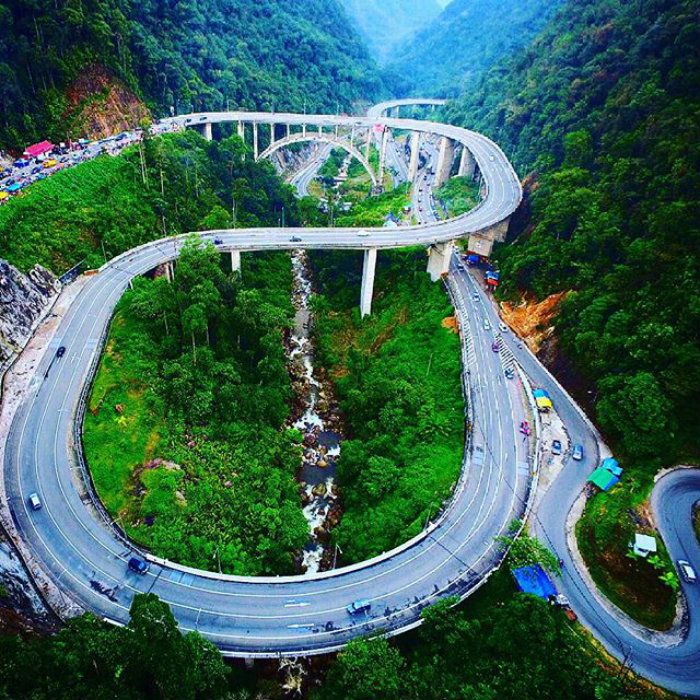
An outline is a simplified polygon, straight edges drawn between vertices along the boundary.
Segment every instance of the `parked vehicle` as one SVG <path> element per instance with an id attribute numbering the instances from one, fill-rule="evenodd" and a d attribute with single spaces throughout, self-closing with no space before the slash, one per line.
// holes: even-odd
<path id="1" fill-rule="evenodd" d="M 684 560 L 678 560 L 677 563 L 678 569 L 681 576 L 687 583 L 695 583 L 697 579 L 697 576 L 695 571 L 688 561 Z"/>
<path id="2" fill-rule="evenodd" d="M 368 600 L 364 599 L 360 599 L 355 601 L 348 605 L 346 609 L 349 614 L 353 615 L 365 612 L 369 612 L 371 608 L 371 604 Z"/>
<path id="3" fill-rule="evenodd" d="M 37 493 L 33 492 L 28 496 L 28 501 L 32 509 L 36 511 L 42 509 L 42 504 Z"/>
<path id="4" fill-rule="evenodd" d="M 529 421 L 524 420 L 522 421 L 521 421 L 519 430 L 523 435 L 527 436 L 531 435 L 532 430 L 528 422 Z"/>
<path id="5" fill-rule="evenodd" d="M 135 557 L 131 557 L 128 562 L 128 569 L 133 572 L 142 575 L 146 574 L 150 568 L 150 564 L 142 559 Z"/>
<path id="6" fill-rule="evenodd" d="M 49 159 L 44 161 L 43 166 L 46 169 L 54 167 L 57 163 L 57 159 Z"/>
<path id="7" fill-rule="evenodd" d="M 574 444 L 572 454 L 572 458 L 577 461 L 581 461 L 584 455 L 583 446 L 580 444 Z"/>
<path id="8" fill-rule="evenodd" d="M 561 455 L 562 451 L 562 445 L 560 441 L 556 439 L 552 441 L 552 445 L 551 450 L 553 455 Z"/>
<path id="9" fill-rule="evenodd" d="M 509 328 L 505 323 L 501 321 L 498 325 L 499 325 L 499 330 L 503 333 L 504 333 L 508 332 Z"/>

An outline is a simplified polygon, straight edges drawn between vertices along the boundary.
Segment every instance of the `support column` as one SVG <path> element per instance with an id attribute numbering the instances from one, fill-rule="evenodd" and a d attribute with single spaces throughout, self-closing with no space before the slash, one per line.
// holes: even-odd
<path id="1" fill-rule="evenodd" d="M 253 124 L 253 146 L 254 158 L 257 162 L 259 156 L 258 143 L 258 125 L 255 121 Z"/>
<path id="2" fill-rule="evenodd" d="M 428 249 L 428 264 L 427 271 L 434 282 L 440 280 L 442 276 L 449 272 L 450 259 L 454 248 L 454 242 L 451 241 L 446 243 L 436 244 L 432 246 Z"/>
<path id="3" fill-rule="evenodd" d="M 239 121 L 237 125 L 237 134 L 244 142 L 245 140 L 245 126 L 243 122 Z"/>
<path id="4" fill-rule="evenodd" d="M 207 123 L 203 124 L 203 128 L 202 132 L 204 137 L 207 141 L 212 141 L 212 126 L 210 122 L 205 122 Z"/>
<path id="5" fill-rule="evenodd" d="M 307 131 L 307 126 L 308 125 L 304 124 L 302 126 L 302 134 L 305 139 Z"/>
<path id="6" fill-rule="evenodd" d="M 166 278 L 168 282 L 172 283 L 174 278 L 174 270 L 172 261 L 168 261 L 165 265 L 165 270 Z"/>
<path id="7" fill-rule="evenodd" d="M 411 135 L 410 158 L 408 172 L 408 179 L 409 183 L 413 183 L 416 177 L 418 168 L 420 147 L 420 132 L 414 131 Z"/>
<path id="8" fill-rule="evenodd" d="M 354 124 L 351 128 L 350 141 L 350 148 L 353 148 L 354 144 L 355 136 L 355 128 Z"/>
<path id="9" fill-rule="evenodd" d="M 371 310 L 377 255 L 377 248 L 371 248 L 364 251 L 363 271 L 361 289 L 360 310 L 362 318 L 370 314 Z"/>
<path id="10" fill-rule="evenodd" d="M 474 156 L 466 146 L 463 146 L 460 161 L 458 173 L 461 176 L 465 176 L 473 178 L 475 173 L 476 163 Z"/>
<path id="11" fill-rule="evenodd" d="M 385 164 L 386 162 L 386 154 L 389 137 L 389 130 L 386 126 L 382 136 L 380 153 L 379 164 L 378 186 L 383 188 Z"/>
<path id="12" fill-rule="evenodd" d="M 399 117 L 400 119 L 400 106 L 396 106 L 394 109 L 394 118 L 398 119 Z"/>
<path id="13" fill-rule="evenodd" d="M 435 188 L 439 188 L 449 177 L 451 170 L 454 157 L 454 141 L 444 136 L 441 141 L 437 167 L 435 175 Z"/>
<path id="14" fill-rule="evenodd" d="M 365 159 L 369 161 L 371 143 L 372 141 L 372 128 L 371 126 L 368 130 L 367 138 L 365 148 Z"/>
<path id="15" fill-rule="evenodd" d="M 323 127 L 322 125 L 318 125 L 318 133 L 319 135 L 323 135 Z"/>
<path id="16" fill-rule="evenodd" d="M 481 231 L 470 234 L 468 241 L 468 250 L 483 256 L 489 258 L 495 241 L 502 242 L 506 240 L 509 224 L 509 218 L 508 218 Z"/>
<path id="17" fill-rule="evenodd" d="M 232 250 L 230 254 L 231 256 L 231 268 L 232 272 L 241 272 L 241 250 Z"/>
<path id="18" fill-rule="evenodd" d="M 273 123 L 274 124 L 270 124 L 270 146 L 274 145 L 276 139 L 275 124 Z"/>
<path id="19" fill-rule="evenodd" d="M 288 124 L 286 126 L 286 135 L 287 139 L 289 139 L 291 135 L 291 126 L 292 125 Z"/>

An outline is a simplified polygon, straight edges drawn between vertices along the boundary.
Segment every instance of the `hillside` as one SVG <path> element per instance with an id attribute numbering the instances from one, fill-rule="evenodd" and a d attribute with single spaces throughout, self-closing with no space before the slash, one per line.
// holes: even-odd
<path id="1" fill-rule="evenodd" d="M 700 138 L 697 116 L 700 111 L 700 15 L 697 2 L 661 0 L 639 3 L 598 0 L 584 4 L 569 2 L 527 50 L 491 68 L 477 88 L 467 92 L 448 108 L 449 119 L 484 132 L 496 139 L 527 179 L 532 216 L 516 242 L 495 253 L 502 272 L 502 294 L 516 298 L 528 291 L 541 300 L 551 293 L 569 291 L 554 322 L 557 340 L 548 351 L 565 382 L 578 378 L 579 394 L 628 470 L 620 488 L 593 499 L 580 526 L 579 542 L 595 580 L 611 599 L 638 619 L 656 612 L 658 627 L 671 623 L 660 614 L 669 589 L 648 587 L 627 555 L 628 536 L 638 528 L 656 470 L 683 460 L 696 463 L 700 448 L 697 427 L 700 423 L 700 175 Z"/>
<path id="2" fill-rule="evenodd" d="M 453 96 L 471 85 L 495 62 L 515 49 L 526 45 L 560 4 L 562 0 L 454 0 L 439 16 L 396 52 L 387 66 L 394 89 L 402 94 L 423 94 Z"/>
<path id="3" fill-rule="evenodd" d="M 348 108 L 353 101 L 374 99 L 380 86 L 377 74 L 364 46 L 336 0 L 305 0 L 304 4 L 288 0 L 191 0 L 176 3 L 154 0 L 132 3 L 125 0 L 85 0 L 80 3 L 57 3 L 47 0 L 11 0 L 0 5 L 0 147 L 15 148 L 37 138 L 63 138 L 72 125 L 81 136 L 82 120 L 66 119 L 77 111 L 66 93 L 69 86 L 96 65 L 130 89 L 150 107 L 155 115 L 227 107 L 303 110 L 305 100 L 309 111 Z M 84 99 L 107 97 L 109 85 Z"/>
<path id="4" fill-rule="evenodd" d="M 415 32 L 421 29 L 441 12 L 440 4 L 435 0 L 341 0 L 342 4 L 366 41 L 372 55 L 382 64 L 392 60 L 397 49 L 402 41 Z"/>

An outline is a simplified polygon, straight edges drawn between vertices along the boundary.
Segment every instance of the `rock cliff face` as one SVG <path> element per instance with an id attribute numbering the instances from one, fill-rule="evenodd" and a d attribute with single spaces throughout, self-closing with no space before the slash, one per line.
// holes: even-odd
<path id="1" fill-rule="evenodd" d="M 53 274 L 38 264 L 25 275 L 5 260 L 0 259 L 0 374 L 4 371 L 8 365 L 27 343 L 36 324 L 43 316 L 52 299 L 60 290 L 60 284 Z"/>

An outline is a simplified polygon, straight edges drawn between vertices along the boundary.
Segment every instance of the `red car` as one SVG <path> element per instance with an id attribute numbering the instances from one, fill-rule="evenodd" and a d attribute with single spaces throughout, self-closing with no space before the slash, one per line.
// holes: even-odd
<path id="1" fill-rule="evenodd" d="M 523 435 L 528 436 L 532 433 L 531 428 L 529 425 L 528 421 L 521 421 L 520 426 L 520 431 Z"/>

